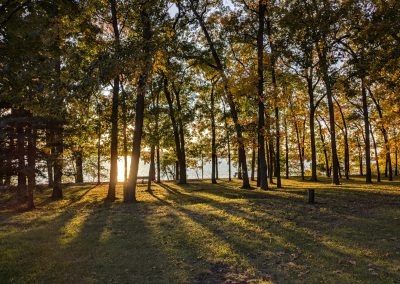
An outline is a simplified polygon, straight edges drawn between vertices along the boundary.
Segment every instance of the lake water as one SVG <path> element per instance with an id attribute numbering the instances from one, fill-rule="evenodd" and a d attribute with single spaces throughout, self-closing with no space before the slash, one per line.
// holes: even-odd
<path id="1" fill-rule="evenodd" d="M 218 173 L 219 178 L 228 178 L 229 176 L 228 163 L 228 159 L 218 159 Z M 199 167 L 195 168 L 187 168 L 187 179 L 202 179 L 202 173 L 200 165 L 200 161 L 198 161 Z M 138 176 L 148 176 L 149 172 L 149 163 L 145 163 L 142 159 L 139 163 L 139 169 Z M 203 169 L 203 179 L 211 179 L 211 162 L 204 162 Z M 121 182 L 124 180 L 124 162 L 122 158 L 118 162 L 118 181 Z M 161 180 L 169 180 L 173 178 L 170 173 L 166 174 L 165 172 L 161 171 Z M 233 163 L 231 163 L 231 176 L 234 177 L 234 175 L 237 171 L 237 169 Z M 128 157 L 128 172 L 129 174 L 130 161 L 130 157 Z M 170 171 L 174 173 L 174 167 L 170 167 Z"/>

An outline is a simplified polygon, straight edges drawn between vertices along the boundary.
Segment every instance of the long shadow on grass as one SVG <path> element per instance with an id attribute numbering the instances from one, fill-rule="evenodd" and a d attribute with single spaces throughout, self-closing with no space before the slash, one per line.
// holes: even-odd
<path id="1" fill-rule="evenodd" d="M 8 227 L 9 234 L 4 235 L 5 239 L 1 240 L 2 246 L 1 252 L 7 253 L 1 258 L 4 262 L 0 271 L 0 278 L 6 281 L 2 283 L 7 283 L 11 279 L 15 282 L 26 283 L 26 279 L 30 279 L 31 282 L 51 283 L 52 277 L 57 274 L 55 267 L 61 270 L 63 261 L 59 240 L 59 231 L 76 215 L 70 211 L 65 210 L 59 213 L 54 212 L 55 216 L 41 221 L 41 217 L 35 218 L 28 222 L 24 223 L 23 228 L 16 228 Z M 10 249 L 14 252 L 11 254 L 6 252 Z M 15 249 L 15 244 L 19 245 Z M 31 212 L 25 213 L 30 214 Z"/>
<path id="2" fill-rule="evenodd" d="M 94 208 L 93 212 L 85 219 L 79 234 L 74 241 L 66 245 L 65 252 L 70 260 L 83 259 L 85 269 L 80 272 L 86 283 L 91 281 L 98 282 L 135 283 L 171 283 L 175 280 L 173 271 L 169 269 L 170 265 L 160 241 L 146 218 L 147 215 L 152 215 L 151 211 L 154 210 L 154 206 L 144 202 L 127 204 L 120 202 L 105 202 Z"/>
<path id="3" fill-rule="evenodd" d="M 288 245 L 293 244 L 295 248 L 301 248 L 306 251 L 306 253 L 314 256 L 317 262 L 307 263 L 309 267 L 315 267 L 322 266 L 328 266 L 346 259 L 355 259 L 356 262 L 366 266 L 367 262 L 363 257 L 359 257 L 340 249 L 320 243 L 316 242 L 314 234 L 307 231 L 314 229 L 309 227 L 301 228 L 296 228 L 296 226 L 286 226 L 274 224 L 274 229 L 275 234 L 283 236 L 288 241 Z M 221 238 L 230 234 L 230 230 L 221 230 L 221 226 L 227 219 L 217 216 L 213 216 L 214 220 L 212 227 L 210 222 L 205 222 L 200 213 L 195 213 L 188 209 L 179 207 L 177 209 L 209 229 L 216 235 L 220 235 Z M 244 259 L 246 257 L 245 253 L 255 249 L 251 246 L 254 239 L 249 242 L 246 240 L 242 240 L 243 236 L 236 237 L 236 239 L 234 234 L 229 240 L 235 251 L 242 251 L 241 254 Z M 227 210 L 227 203 L 222 205 L 217 201 L 206 200 L 208 199 L 203 197 L 203 202 L 208 205 L 219 208 L 219 209 L 234 215 L 239 216 L 232 212 L 238 211 L 238 208 L 232 208 Z M 167 185 L 163 185 L 164 188 L 169 187 L 169 192 L 174 192 L 173 197 L 169 195 L 169 198 L 176 199 L 178 194 L 183 195 L 179 191 Z M 342 279 L 344 281 L 349 274 L 343 273 L 340 275 L 334 275 L 335 279 Z M 305 248 L 305 244 L 311 244 L 310 248 Z M 246 219 L 247 222 L 254 222 L 254 220 Z M 254 265 L 260 267 L 256 260 Z M 250 232 L 246 232 L 248 237 L 252 233 Z M 227 195 L 221 195 L 225 198 L 229 198 Z M 358 272 L 358 276 L 361 277 L 363 275 Z M 279 199 L 275 199 L 274 202 L 279 202 Z M 179 205 L 179 200 L 174 201 Z M 270 227 L 264 228 L 271 231 Z M 396 277 L 396 275 L 389 275 L 392 277 Z M 238 225 L 232 224 L 233 227 Z M 244 217 L 241 213 L 240 217 Z M 281 275 L 281 277 L 285 277 L 285 275 Z M 200 197 L 196 196 L 197 200 Z M 336 267 L 334 264 L 333 269 Z M 270 214 L 273 212 L 267 212 Z M 279 205 L 284 206 L 284 204 Z"/>

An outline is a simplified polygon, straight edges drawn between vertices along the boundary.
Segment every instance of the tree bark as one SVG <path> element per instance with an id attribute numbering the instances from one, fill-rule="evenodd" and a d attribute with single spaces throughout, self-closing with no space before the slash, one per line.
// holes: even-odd
<path id="1" fill-rule="evenodd" d="M 276 150 L 275 155 L 275 174 L 277 181 L 277 189 L 282 187 L 281 181 L 280 164 L 280 121 L 279 116 L 278 99 L 279 101 L 278 94 L 278 89 L 276 77 L 275 56 L 276 58 L 275 52 L 275 48 L 273 40 L 272 30 L 271 23 L 271 19 L 268 15 L 266 23 L 267 30 L 269 43 L 271 51 L 270 62 L 271 60 L 270 67 L 271 75 L 274 97 L 274 102 L 275 124 L 275 146 Z M 269 2 L 264 2 L 267 3 Z"/>
<path id="2" fill-rule="evenodd" d="M 239 157 L 238 160 L 238 179 L 243 179 L 242 174 L 242 163 Z M 239 148 L 238 150 L 238 157 L 239 155 Z"/>
<path id="3" fill-rule="evenodd" d="M 324 156 L 325 160 L 326 174 L 327 177 L 330 177 L 330 165 L 328 156 L 327 147 L 325 141 L 325 136 L 323 135 L 322 128 L 320 121 L 317 119 L 318 124 L 319 128 L 319 132 L 321 141 L 322 143 Z"/>
<path id="4" fill-rule="evenodd" d="M 147 190 L 149 191 L 153 190 L 151 188 L 151 183 L 155 178 L 155 163 L 154 159 L 155 153 L 155 146 L 153 145 L 151 145 L 150 160 L 149 172 L 149 176 Z"/>
<path id="5" fill-rule="evenodd" d="M 296 135 L 297 144 L 299 155 L 299 159 L 300 165 L 301 177 L 303 181 L 305 179 L 304 170 L 304 161 L 302 148 L 301 143 L 299 129 L 297 120 L 296 122 L 295 120 L 294 124 Z"/>
<path id="6" fill-rule="evenodd" d="M 335 100 L 337 105 L 342 119 L 343 125 L 344 141 L 344 148 L 345 146 L 344 153 L 345 157 L 344 158 L 345 176 L 347 180 L 349 179 L 350 165 L 349 142 L 348 144 L 348 129 L 346 121 L 342 108 L 337 100 Z"/>
<path id="7" fill-rule="evenodd" d="M 181 143 L 180 139 L 178 123 L 177 124 L 175 112 L 172 99 L 171 94 L 168 88 L 168 80 L 165 76 L 164 79 L 163 85 L 165 97 L 166 97 L 169 109 L 169 114 L 173 130 L 174 139 L 175 143 L 175 149 L 178 162 L 178 164 L 176 168 L 176 172 L 182 172 L 177 170 L 181 167 L 182 168 L 184 168 L 180 165 L 183 165 L 182 158 L 183 160 L 182 154 Z M 180 180 L 180 175 L 176 174 L 175 178 Z"/>
<path id="8" fill-rule="evenodd" d="M 156 127 L 155 125 L 157 138 L 156 151 L 157 168 L 156 169 L 157 173 L 157 177 L 156 182 L 159 183 L 161 182 L 161 173 L 160 154 L 160 142 L 159 123 L 159 114 L 160 110 L 159 105 L 160 92 L 157 92 L 156 101 Z"/>
<path id="9" fill-rule="evenodd" d="M 203 181 L 204 177 L 204 163 L 203 152 L 201 152 L 201 178 Z"/>
<path id="10" fill-rule="evenodd" d="M 211 182 L 214 184 L 218 183 L 217 182 L 216 177 L 217 163 L 216 165 L 217 160 L 216 151 L 216 128 L 215 123 L 214 104 L 215 100 L 214 95 L 214 83 L 212 83 L 211 92 L 211 100 L 210 109 L 211 123 L 212 145 L 212 153 L 211 157 L 212 163 L 211 178 Z"/>
<path id="11" fill-rule="evenodd" d="M 253 143 L 252 150 L 252 154 L 251 169 L 251 181 L 254 181 L 255 179 L 255 159 L 256 161 L 255 147 Z"/>
<path id="12" fill-rule="evenodd" d="M 53 169 L 54 173 L 54 179 L 52 197 L 54 199 L 58 199 L 63 197 L 62 186 L 62 180 L 63 158 L 63 147 L 64 149 L 63 140 L 63 128 L 61 125 L 57 125 L 57 126 L 54 131 L 54 165 Z"/>
<path id="13" fill-rule="evenodd" d="M 389 176 L 389 181 L 392 181 L 393 179 L 392 166 L 390 149 L 389 140 L 388 136 L 387 131 L 383 123 L 383 112 L 381 107 L 378 101 L 373 95 L 370 89 L 368 89 L 370 94 L 370 96 L 374 103 L 377 109 L 379 117 L 381 121 L 380 129 L 382 133 L 384 139 L 386 156 L 385 177 Z"/>
<path id="14" fill-rule="evenodd" d="M 286 116 L 284 120 L 285 136 L 285 160 L 286 170 L 285 168 L 286 179 L 289 179 L 289 149 L 288 136 L 288 132 Z"/>
<path id="15" fill-rule="evenodd" d="M 100 184 L 101 182 L 101 132 L 100 121 L 100 117 L 99 120 L 98 126 L 97 149 L 97 184 Z"/>
<path id="16" fill-rule="evenodd" d="M 372 183 L 371 163 L 370 156 L 370 137 L 369 132 L 370 134 L 369 118 L 368 109 L 367 96 L 364 77 L 363 79 L 362 77 L 361 80 L 362 102 L 363 108 L 364 128 L 365 136 L 365 148 L 366 170 L 366 183 Z"/>
<path id="17" fill-rule="evenodd" d="M 123 144 L 124 164 L 124 187 L 125 185 L 127 180 L 128 172 L 128 154 L 127 135 L 127 99 L 125 91 L 123 89 L 123 85 L 121 81 L 122 97 L 122 124 L 123 130 L 122 128 L 123 134 Z"/>
<path id="18" fill-rule="evenodd" d="M 135 108 L 136 112 L 135 121 L 135 126 L 133 138 L 132 154 L 129 177 L 128 181 L 124 189 L 124 202 L 131 202 L 136 201 L 136 189 L 140 155 L 142 135 L 143 131 L 143 125 L 145 102 L 145 96 L 147 89 L 148 80 L 152 67 L 152 47 L 150 41 L 152 36 L 150 16 L 145 9 L 145 5 L 140 12 L 140 20 L 142 28 L 143 52 L 144 52 L 143 56 L 144 60 L 140 73 L 137 90 L 137 99 Z"/>
<path id="19" fill-rule="evenodd" d="M 327 55 L 325 50 L 321 50 L 318 44 L 316 46 L 318 52 L 319 58 L 319 63 L 321 68 L 322 76 L 325 85 L 327 97 L 329 113 L 330 131 L 331 140 L 332 162 L 332 183 L 338 185 L 340 184 L 339 177 L 339 164 L 337 154 L 337 148 L 335 126 L 334 107 L 333 103 L 332 92 L 331 79 L 329 75 L 328 70 Z"/>
<path id="20" fill-rule="evenodd" d="M 396 144 L 395 149 L 395 176 L 398 176 L 398 148 Z"/>
<path id="21" fill-rule="evenodd" d="M 258 22 L 257 45 L 257 70 L 258 82 L 257 86 L 258 94 L 258 153 L 258 171 L 257 180 L 261 189 L 266 190 L 268 189 L 267 174 L 267 167 L 265 153 L 265 108 L 264 103 L 265 99 L 264 94 L 264 68 L 263 64 L 264 60 L 264 36 L 265 18 L 266 6 L 265 1 L 259 0 Z"/>
<path id="22" fill-rule="evenodd" d="M 179 180 L 179 184 L 186 184 L 187 182 L 187 178 L 186 159 L 185 142 L 184 135 L 184 131 L 182 117 L 182 111 L 180 101 L 180 96 L 179 92 L 175 92 L 176 101 L 177 105 L 177 109 L 178 113 L 177 118 L 179 133 L 179 138 L 181 154 L 181 160 L 179 161 L 180 173 Z"/>
<path id="23" fill-rule="evenodd" d="M 15 147 L 14 142 L 14 128 L 10 128 L 9 131 L 9 143 L 8 147 L 9 151 L 9 155 L 6 161 L 5 162 L 6 170 L 4 176 L 4 185 L 6 186 L 10 186 L 11 184 L 11 182 L 12 172 L 11 172 L 13 160 L 14 160 Z"/>
<path id="24" fill-rule="evenodd" d="M 358 137 L 356 138 L 357 142 L 358 149 L 359 155 L 359 172 L 360 176 L 364 176 L 363 171 L 363 157 L 361 144 Z"/>
<path id="25" fill-rule="evenodd" d="M 226 118 L 225 105 L 224 103 L 223 105 L 223 109 L 224 121 L 225 125 L 226 133 L 228 156 L 228 180 L 231 181 L 231 151 L 230 140 L 230 136 L 228 127 Z"/>
<path id="26" fill-rule="evenodd" d="M 228 142 L 227 140 L 228 148 L 228 179 L 229 181 L 233 180 L 231 178 L 231 154 L 230 143 L 229 134 L 227 134 L 228 138 L 227 136 Z"/>
<path id="27" fill-rule="evenodd" d="M 316 108 L 314 104 L 314 90 L 313 85 L 312 78 L 308 78 L 307 81 L 307 85 L 309 97 L 310 109 L 309 113 L 310 133 L 311 155 L 311 171 L 312 175 L 311 177 L 311 181 L 316 181 L 318 180 L 317 175 L 317 156 L 316 151 L 315 130 L 315 112 Z"/>
<path id="28" fill-rule="evenodd" d="M 48 148 L 48 152 L 49 151 L 46 157 L 47 174 L 48 182 L 48 186 L 51 187 L 53 186 L 53 162 L 54 164 L 53 157 L 54 153 L 53 152 L 53 143 L 54 137 L 53 130 L 51 129 L 47 129 L 46 132 L 46 148 Z"/>
<path id="29" fill-rule="evenodd" d="M 157 183 L 160 183 L 161 181 L 161 173 L 160 156 L 160 148 L 158 143 L 157 145 L 156 155 L 157 163 Z"/>
<path id="30" fill-rule="evenodd" d="M 111 138 L 110 177 L 107 199 L 113 201 L 115 200 L 115 190 L 117 182 L 118 172 L 118 132 L 119 92 L 120 83 L 119 74 L 117 74 L 114 79 L 112 96 L 111 131 Z M 115 51 L 118 55 L 120 43 L 120 34 L 118 25 L 117 12 L 117 5 L 115 0 L 109 0 L 110 2 L 112 24 L 113 28 L 114 36 L 114 45 Z"/>
<path id="31" fill-rule="evenodd" d="M 76 175 L 75 182 L 78 183 L 83 183 L 83 154 L 81 149 L 80 149 L 75 152 L 75 161 Z"/>
<path id="32" fill-rule="evenodd" d="M 111 141 L 110 174 L 110 178 L 107 199 L 111 201 L 115 201 L 116 188 L 118 173 L 118 118 L 119 96 L 119 87 L 120 83 L 119 76 L 114 78 L 112 99 L 111 128 Z M 114 2 L 113 0 L 109 1 Z"/>
<path id="33" fill-rule="evenodd" d="M 26 194 L 27 188 L 26 181 L 25 166 L 26 168 L 25 157 L 25 137 L 23 125 L 19 124 L 16 129 L 17 133 L 17 140 L 18 172 L 18 185 L 17 189 L 18 195 L 18 199 L 22 202 L 26 200 Z"/>
<path id="34" fill-rule="evenodd" d="M 379 158 L 378 154 L 376 141 L 375 138 L 371 124 L 370 125 L 370 130 L 373 143 L 374 151 L 375 160 L 376 164 L 377 174 L 377 182 L 381 182 L 381 175 L 379 165 Z"/>
<path id="35" fill-rule="evenodd" d="M 219 175 L 218 162 L 218 155 L 216 155 L 215 158 L 215 163 L 216 169 L 215 167 L 216 176 L 217 181 L 219 179 Z"/>
<path id="36" fill-rule="evenodd" d="M 28 135 L 27 164 L 27 175 L 28 179 L 27 196 L 27 209 L 30 210 L 35 208 L 34 202 L 34 198 L 33 194 L 36 187 L 36 171 L 35 173 L 36 167 L 36 144 L 37 132 L 36 128 L 31 125 L 28 129 L 27 137 Z"/>

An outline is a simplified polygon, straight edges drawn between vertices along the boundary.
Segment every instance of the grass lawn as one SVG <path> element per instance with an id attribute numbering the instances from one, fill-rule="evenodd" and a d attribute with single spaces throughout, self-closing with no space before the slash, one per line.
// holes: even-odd
<path id="1" fill-rule="evenodd" d="M 366 186 L 361 179 L 354 178 L 338 186 L 331 186 L 328 180 L 317 183 L 303 182 L 296 180 L 283 180 L 284 189 L 264 192 L 258 189 L 253 191 L 239 189 L 239 179 L 232 182 L 221 181 L 216 185 L 211 185 L 209 181 L 196 181 L 184 186 L 169 182 L 153 186 L 153 193 L 145 192 L 145 186 L 139 187 L 138 194 L 139 203 L 126 205 L 121 199 L 121 185 L 118 189 L 118 199 L 115 203 L 104 202 L 108 185 L 92 185 L 70 186 L 64 189 L 65 199 L 51 202 L 49 189 L 36 194 L 37 209 L 31 212 L 17 212 L 12 207 L 12 198 L 3 193 L 0 197 L 0 283 L 246 283 L 400 283 L 400 181 L 390 183 L 386 181 Z M 316 189 L 316 205 L 306 204 L 305 191 L 308 187 Z"/>

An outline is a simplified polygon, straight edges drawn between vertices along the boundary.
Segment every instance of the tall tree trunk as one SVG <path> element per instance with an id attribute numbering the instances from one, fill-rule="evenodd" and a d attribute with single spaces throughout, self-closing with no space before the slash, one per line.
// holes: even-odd
<path id="1" fill-rule="evenodd" d="M 284 120 L 285 136 L 285 167 L 286 165 L 285 173 L 286 179 L 289 179 L 289 151 L 288 134 L 287 122 L 286 115 Z"/>
<path id="2" fill-rule="evenodd" d="M 179 169 L 179 161 L 176 161 L 175 164 L 175 180 L 178 181 L 179 179 L 180 174 Z"/>
<path id="3" fill-rule="evenodd" d="M 160 156 L 160 150 L 159 143 L 158 141 L 157 147 L 156 154 L 157 152 L 156 156 L 157 162 L 157 183 L 160 183 L 161 181 L 161 173 Z"/>
<path id="4" fill-rule="evenodd" d="M 175 92 L 177 107 L 178 114 L 177 116 L 177 120 L 179 128 L 179 137 L 181 153 L 181 159 L 179 162 L 180 171 L 179 182 L 181 184 L 186 184 L 187 182 L 187 178 L 186 159 L 185 142 L 184 135 L 184 131 L 182 117 L 182 111 L 180 101 L 180 95 L 178 90 L 177 92 Z"/>
<path id="5" fill-rule="evenodd" d="M 297 120 L 296 122 L 295 120 L 294 124 L 296 135 L 297 144 L 299 155 L 299 159 L 300 167 L 301 177 L 303 181 L 305 179 L 304 172 L 304 164 L 303 153 L 301 143 L 299 129 Z"/>
<path id="6" fill-rule="evenodd" d="M 385 129 L 384 139 L 385 141 L 386 156 L 387 166 L 387 174 L 389 181 L 392 181 L 393 179 L 393 174 L 391 158 L 391 154 L 389 142 L 388 135 Z M 386 139 L 385 137 L 386 135 Z"/>
<path id="7" fill-rule="evenodd" d="M 269 138 L 267 138 L 265 142 L 266 160 L 266 170 L 267 168 L 266 178 L 269 178 L 269 181 L 271 181 L 271 177 L 270 172 L 272 171 L 271 167 L 270 156 L 271 158 L 270 154 L 269 145 L 270 147 Z M 269 127 L 268 125 L 270 124 L 267 124 L 267 133 L 268 137 L 270 134 Z"/>
<path id="8" fill-rule="evenodd" d="M 54 12 L 55 26 L 56 36 L 53 47 L 55 52 L 54 51 L 55 58 L 54 62 L 55 66 L 55 82 L 53 102 L 54 106 L 52 109 L 53 115 L 55 119 L 54 136 L 54 141 L 53 180 L 53 184 L 52 199 L 58 199 L 63 197 L 62 186 L 63 162 L 64 139 L 63 136 L 63 123 L 62 121 L 65 107 L 63 101 L 64 97 L 62 93 L 63 86 L 62 81 L 62 52 L 60 48 L 62 44 L 61 41 L 61 32 L 59 29 L 60 25 L 56 24 L 61 20 L 58 14 L 59 10 L 58 7 L 55 7 Z"/>
<path id="9" fill-rule="evenodd" d="M 381 107 L 378 101 L 373 95 L 370 89 L 368 89 L 369 91 L 370 96 L 374 103 L 377 109 L 379 117 L 381 121 L 380 129 L 382 133 L 384 139 L 386 156 L 385 177 L 389 176 L 389 181 L 393 181 L 392 166 L 391 157 L 389 141 L 387 131 L 383 123 L 383 112 Z"/>
<path id="10" fill-rule="evenodd" d="M 320 138 L 322 143 L 324 156 L 325 160 L 326 174 L 327 177 L 330 177 L 330 165 L 328 156 L 327 147 L 325 141 L 325 137 L 322 131 L 322 127 L 320 122 L 317 118 L 318 127 L 319 125 L 319 130 Z"/>
<path id="11" fill-rule="evenodd" d="M 260 187 L 260 178 L 259 180 L 260 172 L 260 164 L 259 157 L 257 154 L 257 174 L 256 183 L 257 187 Z"/>
<path id="12" fill-rule="evenodd" d="M 124 187 L 125 185 L 127 180 L 128 172 L 128 154 L 127 135 L 127 100 L 126 93 L 123 88 L 123 84 L 121 81 L 122 97 L 122 123 L 123 141 L 123 145 L 124 165 Z"/>
<path id="13" fill-rule="evenodd" d="M 217 184 L 216 177 L 216 170 L 217 166 L 216 164 L 217 160 L 216 153 L 216 128 L 215 123 L 214 104 L 215 100 L 214 95 L 214 83 L 212 83 L 211 94 L 210 117 L 211 115 L 211 124 L 212 144 L 212 158 L 211 156 L 212 163 L 211 180 L 213 184 Z"/>
<path id="14" fill-rule="evenodd" d="M 265 99 L 264 94 L 264 68 L 263 64 L 264 60 L 264 36 L 265 18 L 266 6 L 265 1 L 259 0 L 258 22 L 257 45 L 257 70 L 258 82 L 257 86 L 258 94 L 258 153 L 258 173 L 257 178 L 260 188 L 264 190 L 268 190 L 267 173 L 267 167 L 265 153 L 265 108 L 264 103 Z"/>
<path id="15" fill-rule="evenodd" d="M 281 174 L 280 157 L 280 130 L 279 115 L 279 111 L 278 107 L 275 107 L 275 115 L 276 121 L 275 119 L 276 125 L 276 148 L 275 161 L 276 159 L 275 169 L 277 181 L 277 188 L 282 188 L 281 178 Z"/>
<path id="16" fill-rule="evenodd" d="M 359 155 L 359 172 L 360 176 L 361 176 L 365 175 L 363 173 L 363 157 L 361 144 L 359 139 L 358 137 L 356 138 L 357 144 Z"/>
<path id="17" fill-rule="evenodd" d="M 157 177 L 156 182 L 159 183 L 161 182 L 161 173 L 160 154 L 160 142 L 159 123 L 159 114 L 160 110 L 159 105 L 160 92 L 157 92 L 156 101 L 156 124 L 155 128 L 157 137 L 156 151 L 157 169 L 156 168 L 157 173 Z"/>
<path id="18" fill-rule="evenodd" d="M 115 200 L 115 190 L 117 182 L 118 172 L 118 118 L 119 96 L 119 84 L 120 86 L 119 76 L 114 78 L 113 92 L 112 99 L 112 107 L 111 122 L 112 126 L 111 133 L 111 156 L 110 161 L 111 165 L 110 170 L 110 178 L 107 199 L 111 201 Z M 109 1 L 114 2 L 113 0 Z"/>
<path id="19" fill-rule="evenodd" d="M 267 136 L 269 137 L 266 142 L 266 153 L 267 159 L 266 157 L 267 167 L 267 173 L 268 179 L 270 184 L 274 184 L 273 175 L 274 177 L 274 163 L 273 144 L 273 139 L 271 135 L 271 132 L 268 125 L 267 128 Z"/>
<path id="20" fill-rule="evenodd" d="M 219 175 L 218 162 L 218 155 L 216 155 L 215 158 L 215 164 L 216 170 L 215 168 L 216 176 L 217 181 L 219 179 Z"/>
<path id="21" fill-rule="evenodd" d="M 154 159 L 155 153 L 155 146 L 151 144 L 150 159 L 149 174 L 147 190 L 150 191 L 151 191 L 151 183 L 155 178 L 155 163 Z"/>
<path id="22" fill-rule="evenodd" d="M 112 98 L 112 105 L 111 122 L 112 126 L 111 133 L 111 154 L 110 179 L 108 191 L 107 199 L 112 201 L 115 200 L 115 190 L 117 182 L 118 172 L 118 125 L 119 93 L 120 81 L 118 73 L 114 79 Z M 118 53 L 120 44 L 120 34 L 118 25 L 117 12 L 117 5 L 115 0 L 109 0 L 110 2 L 112 23 L 114 34 L 114 44 L 115 52 Z"/>
<path id="23" fill-rule="evenodd" d="M 337 148 L 335 126 L 334 107 L 333 103 L 332 92 L 331 80 L 328 69 L 327 55 L 325 50 L 321 50 L 319 45 L 317 43 L 316 47 L 318 52 L 319 58 L 319 62 L 321 69 L 322 73 L 322 77 L 325 85 L 328 104 L 329 114 L 330 129 L 332 158 L 332 183 L 338 185 L 340 184 L 339 177 L 339 164 L 337 154 Z"/>
<path id="24" fill-rule="evenodd" d="M 178 124 L 176 120 L 175 112 L 172 99 L 171 94 L 168 88 L 168 80 L 165 76 L 164 79 L 163 85 L 165 97 L 166 97 L 169 109 L 169 114 L 173 130 L 174 139 L 175 143 L 175 148 L 177 159 L 178 164 L 176 168 L 176 172 L 178 173 L 178 172 L 180 165 L 184 164 L 182 161 L 183 158 L 182 155 L 181 143 L 179 133 L 179 129 Z M 179 175 L 178 174 L 174 177 L 178 180 L 179 179 Z"/>
<path id="25" fill-rule="evenodd" d="M 15 153 L 14 136 L 14 128 L 11 128 L 9 131 L 9 156 L 5 164 L 6 166 L 6 170 L 4 178 L 4 184 L 5 186 L 9 186 L 11 185 L 11 181 L 12 173 L 11 171 Z"/>
<path id="26" fill-rule="evenodd" d="M 344 143 L 344 160 L 345 176 L 347 180 L 349 179 L 350 165 L 349 142 L 348 144 L 348 129 L 346 120 L 341 106 L 337 100 L 335 98 L 335 101 L 337 105 L 342 119 L 343 125 Z M 339 169 L 339 174 L 341 174 L 340 171 L 340 166 Z"/>
<path id="27" fill-rule="evenodd" d="M 387 177 L 388 177 L 388 159 L 386 155 L 385 158 L 385 165 L 384 176 Z"/>
<path id="28" fill-rule="evenodd" d="M 229 132 L 227 135 L 228 154 L 228 179 L 229 181 L 233 180 L 231 178 L 231 152 L 230 145 Z"/>
<path id="29" fill-rule="evenodd" d="M 222 64 L 210 35 L 205 24 L 203 17 L 196 10 L 192 4 L 191 9 L 199 23 L 200 26 L 205 36 L 210 49 L 218 71 L 222 80 L 228 104 L 229 104 L 231 116 L 235 126 L 239 148 L 239 159 L 241 162 L 242 167 L 243 181 L 242 188 L 250 188 L 250 184 L 248 174 L 246 156 L 242 132 L 243 132 L 241 124 L 239 123 L 238 114 L 231 90 L 230 91 L 228 79 L 226 75 L 225 70 Z"/>
<path id="30" fill-rule="evenodd" d="M 33 194 L 36 187 L 36 172 L 35 174 L 36 166 L 36 145 L 37 131 L 35 127 L 32 126 L 27 129 L 28 144 L 27 155 L 27 175 L 28 179 L 27 196 L 27 209 L 30 210 L 35 208 Z"/>
<path id="31" fill-rule="evenodd" d="M 63 140 L 63 128 L 61 125 L 57 125 L 54 131 L 54 166 L 53 170 L 54 172 L 54 177 L 52 197 L 54 199 L 62 198 L 63 197 L 62 186 L 62 180 L 63 158 L 63 147 L 64 149 Z"/>
<path id="32" fill-rule="evenodd" d="M 362 77 L 361 80 L 362 100 L 363 108 L 364 128 L 365 136 L 365 148 L 366 170 L 366 183 L 372 183 L 371 163 L 370 156 L 370 137 L 369 132 L 370 134 L 369 118 L 368 109 L 367 96 L 364 77 L 363 79 Z"/>
<path id="33" fill-rule="evenodd" d="M 100 184 L 101 182 L 101 141 L 101 137 L 100 126 L 99 128 L 97 146 L 97 184 Z"/>
<path id="34" fill-rule="evenodd" d="M 395 176 L 398 176 L 398 148 L 396 143 L 395 150 Z"/>
<path id="35" fill-rule="evenodd" d="M 267 130 L 267 134 L 269 138 L 267 140 L 268 145 L 267 150 L 268 148 L 268 154 L 266 155 L 270 156 L 267 158 L 268 164 L 268 168 L 267 173 L 269 178 L 269 182 L 270 184 L 274 184 L 273 178 L 274 174 L 274 154 L 273 139 L 270 128 L 269 124 L 268 122 Z M 271 121 L 270 117 L 268 115 L 268 121 Z"/>
<path id="36" fill-rule="evenodd" d="M 19 124 L 16 129 L 17 133 L 17 140 L 18 172 L 18 188 L 17 186 L 18 192 L 18 199 L 22 202 L 26 200 L 26 193 L 27 189 L 26 180 L 26 176 L 25 171 L 26 173 L 25 152 L 25 137 L 23 125 Z"/>
<path id="37" fill-rule="evenodd" d="M 75 152 L 75 161 L 76 175 L 75 182 L 78 183 L 82 183 L 83 181 L 83 156 L 82 149 L 80 149 Z"/>
<path id="38" fill-rule="evenodd" d="M 381 182 L 381 175 L 379 165 L 379 158 L 378 154 L 376 141 L 375 138 L 371 124 L 370 125 L 370 131 L 373 143 L 374 151 L 375 160 L 376 164 L 377 172 L 377 182 Z"/>
<path id="39" fill-rule="evenodd" d="M 124 201 L 129 202 L 136 201 L 136 189 L 140 155 L 142 135 L 143 131 L 143 125 L 145 102 L 145 97 L 147 90 L 148 79 L 152 68 L 152 53 L 151 38 L 152 36 L 150 16 L 145 9 L 145 5 L 141 7 L 140 16 L 140 20 L 142 28 L 143 52 L 143 58 L 145 58 L 140 73 L 137 90 L 137 99 L 135 108 L 136 112 L 135 121 L 135 126 L 133 138 L 132 154 L 129 177 L 128 181 L 124 189 Z"/>
<path id="40" fill-rule="evenodd" d="M 204 161 L 203 152 L 201 152 L 201 178 L 203 181 L 204 177 Z"/>
<path id="41" fill-rule="evenodd" d="M 316 151 L 315 130 L 315 112 L 316 108 L 314 104 L 314 90 L 313 86 L 312 77 L 307 79 L 307 85 L 309 98 L 310 108 L 309 113 L 310 133 L 311 155 L 311 171 L 312 175 L 311 177 L 311 181 L 317 181 L 317 156 Z"/>
<path id="42" fill-rule="evenodd" d="M 227 146 L 228 154 L 228 180 L 231 181 L 231 152 L 230 139 L 230 135 L 228 126 L 226 116 L 225 104 L 223 102 L 223 109 L 224 121 L 226 133 Z"/>
<path id="43" fill-rule="evenodd" d="M 141 146 L 141 142 L 143 130 L 144 108 L 145 103 L 144 98 L 146 90 L 148 72 L 147 74 L 146 72 L 141 74 L 140 83 L 139 81 L 137 100 L 136 105 L 135 128 L 133 137 L 133 141 L 130 171 L 128 181 L 125 188 L 124 193 L 124 202 L 131 202 L 136 201 L 136 190 L 137 180 L 139 165 Z"/>
<path id="44" fill-rule="evenodd" d="M 274 97 L 274 102 L 275 124 L 275 146 L 276 150 L 275 155 L 275 175 L 277 179 L 277 189 L 282 187 L 281 181 L 280 164 L 280 123 L 279 116 L 278 99 L 279 101 L 278 94 L 278 89 L 276 77 L 275 57 L 275 48 L 273 40 L 271 21 L 271 16 L 269 15 L 266 22 L 268 37 L 270 48 L 271 50 L 270 67 L 272 82 Z M 264 2 L 267 3 L 269 2 Z"/>
<path id="45" fill-rule="evenodd" d="M 242 174 L 242 163 L 239 157 L 238 162 L 238 179 L 243 179 Z M 238 150 L 238 158 L 239 156 L 239 148 Z"/>
<path id="46" fill-rule="evenodd" d="M 47 175 L 48 181 L 48 186 L 51 187 L 53 186 L 53 155 L 54 157 L 53 148 L 54 134 L 52 129 L 47 129 L 46 132 L 46 147 L 48 150 L 49 151 L 46 156 Z"/>
<path id="47" fill-rule="evenodd" d="M 344 167 L 345 165 L 345 178 L 348 180 L 350 177 L 350 155 L 349 150 L 348 135 L 349 134 L 345 133 L 344 138 L 344 147 L 345 145 L 344 153 L 345 157 L 344 158 L 345 162 Z M 346 129 L 345 131 L 347 132 Z"/>
<path id="48" fill-rule="evenodd" d="M 26 168 L 25 161 L 25 140 L 24 129 L 22 124 L 18 124 L 16 128 L 17 140 L 16 150 L 17 154 L 18 162 L 18 187 L 17 185 L 18 198 L 21 202 L 25 201 L 27 187 L 26 183 L 25 166 Z"/>
<path id="49" fill-rule="evenodd" d="M 255 179 L 255 163 L 256 157 L 255 150 L 255 146 L 253 143 L 252 149 L 252 153 L 251 170 L 251 181 L 254 181 Z"/>

